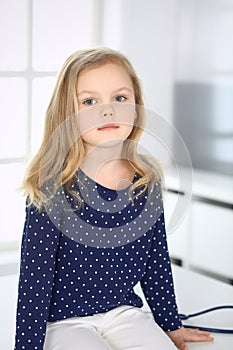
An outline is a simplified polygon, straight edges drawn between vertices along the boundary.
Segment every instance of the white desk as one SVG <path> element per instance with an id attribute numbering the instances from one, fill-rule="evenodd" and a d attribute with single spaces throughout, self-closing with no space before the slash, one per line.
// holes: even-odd
<path id="1" fill-rule="evenodd" d="M 223 305 L 233 305 L 233 286 L 185 269 L 175 265 L 172 266 L 179 313 L 186 314 L 192 314 L 213 307 Z M 193 318 L 183 322 L 184 324 L 204 326 L 205 327 L 233 329 L 233 312 L 232 308 L 227 310 L 221 310 Z M 188 343 L 189 350 L 233 350 L 233 335 L 212 333 L 212 335 L 215 339 L 213 343 Z M 144 301 L 144 310 L 148 312 L 149 308 L 145 301 L 140 287 L 137 284 L 135 290 Z"/>
<path id="2" fill-rule="evenodd" d="M 216 306 L 225 305 L 233 305 L 233 286 L 227 284 L 191 271 L 187 271 L 175 265 L 173 267 L 174 280 L 178 305 L 180 313 L 188 314 L 193 313 Z M 216 311 L 200 316 L 183 321 L 184 324 L 207 326 L 215 328 L 220 328 L 233 329 L 233 309 L 228 309 L 226 310 L 222 310 Z M 212 334 L 215 339 L 213 343 L 189 343 L 189 349 L 204 350 L 233 350 L 233 335 L 212 333 Z"/>
<path id="3" fill-rule="evenodd" d="M 177 300 L 179 308 L 179 312 L 187 314 L 197 312 L 204 309 L 215 306 L 227 304 L 233 305 L 233 286 L 232 286 L 184 269 L 177 266 L 173 266 L 174 278 Z M 0 349 L 3 350 L 12 350 L 14 341 L 15 317 L 15 313 L 17 293 L 17 287 L 18 275 L 0 276 Z M 191 319 L 186 321 L 190 324 L 217 327 L 233 328 L 233 310 L 219 311 Z M 214 343 L 189 343 L 189 350 L 233 350 L 233 335 L 217 334 L 213 334 L 215 338 Z M 142 297 L 140 289 L 137 288 L 137 291 Z M 145 305 L 145 310 L 148 308 Z"/>

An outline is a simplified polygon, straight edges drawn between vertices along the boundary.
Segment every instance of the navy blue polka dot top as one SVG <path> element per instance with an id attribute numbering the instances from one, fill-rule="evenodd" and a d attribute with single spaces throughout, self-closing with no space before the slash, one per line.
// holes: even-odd
<path id="1" fill-rule="evenodd" d="M 172 275 L 167 247 L 161 191 L 160 184 L 156 183 L 154 187 L 140 195 L 140 190 L 135 190 L 133 202 L 129 197 L 128 189 L 117 191 L 103 187 L 92 180 L 79 169 L 77 178 L 72 185 L 73 191 L 77 191 L 82 199 L 82 206 L 78 208 L 76 198 L 69 194 L 63 188 L 59 190 L 56 197 L 49 209 L 40 212 L 32 206 L 26 208 L 26 217 L 21 250 L 21 264 L 18 295 L 16 334 L 15 350 L 42 350 L 46 331 L 46 323 L 73 317 L 81 317 L 107 311 L 122 305 L 131 305 L 137 307 L 142 307 L 142 300 L 134 291 L 135 286 L 139 281 L 156 323 L 165 331 L 177 330 L 181 325 L 178 314 L 174 292 Z"/>

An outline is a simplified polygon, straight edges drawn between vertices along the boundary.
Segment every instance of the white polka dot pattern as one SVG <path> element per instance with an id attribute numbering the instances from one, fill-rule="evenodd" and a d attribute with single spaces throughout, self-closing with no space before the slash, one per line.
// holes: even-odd
<path id="1" fill-rule="evenodd" d="M 56 204 L 49 216 L 45 211 L 40 213 L 33 207 L 27 208 L 25 225 L 22 243 L 21 264 L 18 302 L 15 350 L 42 350 L 46 329 L 46 322 L 52 322 L 70 317 L 90 315 L 107 311 L 121 305 L 132 305 L 138 307 L 142 307 L 142 301 L 134 292 L 133 287 L 140 281 L 144 293 L 155 320 L 165 331 L 177 329 L 182 325 L 178 316 L 166 239 L 164 220 L 160 190 L 156 198 L 150 198 L 154 212 L 160 208 L 159 218 L 154 214 L 153 224 L 148 229 L 148 222 L 144 218 L 145 201 L 149 201 L 146 194 L 136 198 L 133 205 L 130 201 L 123 205 L 127 194 L 124 190 L 117 192 L 103 187 L 86 177 L 85 184 L 88 189 L 88 202 L 85 197 L 83 208 L 74 215 L 62 210 L 63 203 Z M 80 240 L 83 236 L 92 234 L 95 238 L 103 227 L 108 228 L 109 236 L 106 241 L 110 240 L 107 246 L 83 244 Z M 129 241 L 123 240 L 117 245 L 111 245 L 111 230 L 115 227 L 120 227 L 122 236 L 130 237 Z M 129 231 L 130 224 L 141 214 L 140 235 L 133 236 L 137 229 Z M 88 224 L 89 232 L 82 231 L 84 224 Z M 75 202 L 71 196 L 66 196 L 71 204 Z M 97 208 L 93 203 L 95 197 Z M 77 191 L 81 184 L 77 184 Z M 121 208 L 116 206 L 120 203 Z M 77 239 L 79 232 L 81 236 Z"/>

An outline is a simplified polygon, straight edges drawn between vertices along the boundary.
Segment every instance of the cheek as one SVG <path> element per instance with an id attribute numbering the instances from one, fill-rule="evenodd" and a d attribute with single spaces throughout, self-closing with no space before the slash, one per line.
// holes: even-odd
<path id="1" fill-rule="evenodd" d="M 117 104 L 115 107 L 114 105 L 116 117 L 116 122 L 124 124 L 132 127 L 134 125 L 135 117 L 135 105 L 133 104 L 124 103 L 120 104 Z"/>
<path id="2" fill-rule="evenodd" d="M 94 136 L 92 131 L 84 133 L 81 136 L 81 138 L 84 143 L 84 144 L 95 145 L 97 143 L 98 139 L 95 135 L 94 133 Z"/>
<path id="3" fill-rule="evenodd" d="M 122 140 L 126 140 L 129 136 L 131 133 L 133 129 L 133 125 L 127 124 L 128 125 L 124 124 L 124 126 L 122 123 L 121 132 L 121 138 Z"/>
<path id="4" fill-rule="evenodd" d="M 116 104 L 116 106 L 114 106 L 115 114 L 114 122 L 121 124 L 123 126 L 128 127 L 131 131 L 135 121 L 135 104 L 123 103 L 121 104 Z"/>

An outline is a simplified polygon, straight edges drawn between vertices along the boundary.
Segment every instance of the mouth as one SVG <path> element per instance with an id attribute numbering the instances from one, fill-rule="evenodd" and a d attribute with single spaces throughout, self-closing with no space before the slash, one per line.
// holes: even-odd
<path id="1" fill-rule="evenodd" d="M 119 128 L 119 126 L 115 124 L 106 124 L 102 126 L 97 129 L 101 131 L 106 131 L 115 130 Z"/>

